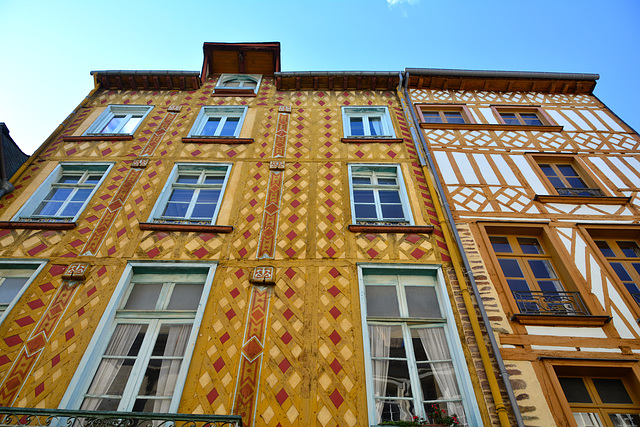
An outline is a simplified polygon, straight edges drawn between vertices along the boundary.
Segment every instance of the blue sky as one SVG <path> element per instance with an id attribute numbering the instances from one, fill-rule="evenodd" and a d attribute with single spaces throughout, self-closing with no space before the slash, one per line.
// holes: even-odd
<path id="1" fill-rule="evenodd" d="M 203 42 L 279 41 L 282 45 L 282 71 L 362 70 L 397 71 L 406 68 L 442 68 L 599 73 L 601 77 L 594 93 L 632 127 L 640 131 L 640 116 L 637 105 L 640 95 L 640 1 L 540 0 L 529 2 L 486 0 L 382 0 L 266 1 L 262 0 L 206 1 L 177 0 L 92 2 L 88 1 L 34 1 L 0 0 L 0 120 L 6 123 L 14 139 L 26 153 L 32 153 L 82 100 L 94 86 L 90 70 L 201 70 Z"/>

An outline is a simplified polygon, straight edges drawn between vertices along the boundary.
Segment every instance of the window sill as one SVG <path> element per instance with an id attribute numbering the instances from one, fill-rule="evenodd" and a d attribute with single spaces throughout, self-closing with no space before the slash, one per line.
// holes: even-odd
<path id="1" fill-rule="evenodd" d="M 611 316 L 604 315 L 602 316 L 592 315 L 582 316 L 578 315 L 574 316 L 570 315 L 558 315 L 536 314 L 514 314 L 510 319 L 524 325 L 566 326 L 581 326 L 586 327 L 603 326 L 613 319 Z"/>
<path id="2" fill-rule="evenodd" d="M 183 143 L 190 143 L 227 144 L 250 144 L 254 142 L 254 138 L 235 138 L 215 137 L 199 136 L 197 137 L 183 137 L 182 140 Z"/>
<path id="3" fill-rule="evenodd" d="M 77 226 L 75 222 L 65 221 L 48 221 L 44 220 L 42 221 L 0 221 L 0 229 L 24 229 L 47 230 L 68 230 L 73 229 Z"/>
<path id="4" fill-rule="evenodd" d="M 631 197 L 603 196 L 575 196 L 553 195 L 534 195 L 536 196 L 532 199 L 541 203 L 554 203 L 577 204 L 593 204 L 616 205 L 622 205 L 631 202 Z"/>
<path id="5" fill-rule="evenodd" d="M 133 140 L 133 135 L 129 134 L 105 134 L 101 135 L 93 135 L 71 136 L 63 136 L 63 142 L 73 142 L 96 141 L 122 141 Z"/>
<path id="6" fill-rule="evenodd" d="M 217 233 L 231 233 L 233 230 L 233 226 L 225 225 L 213 225 L 191 224 L 167 223 L 143 222 L 138 224 L 141 230 L 166 231 L 202 232 Z"/>
<path id="7" fill-rule="evenodd" d="M 340 139 L 344 143 L 402 143 L 404 139 L 400 138 L 376 137 L 367 137 L 359 138 L 345 137 Z"/>
<path id="8" fill-rule="evenodd" d="M 420 123 L 420 127 L 423 129 L 449 129 L 456 130 L 454 129 L 467 130 L 504 130 L 508 131 L 512 130 L 517 131 L 536 131 L 555 132 L 559 132 L 563 130 L 563 126 L 553 125 L 516 125 L 496 124 L 460 123 Z"/>
<path id="9" fill-rule="evenodd" d="M 434 226 L 405 225 L 382 225 L 350 224 L 348 227 L 349 231 L 357 233 L 419 233 L 428 234 L 433 232 Z"/>
<path id="10" fill-rule="evenodd" d="M 248 89 L 244 90 L 235 88 L 215 88 L 211 96 L 235 97 L 255 97 L 258 95 L 254 91 L 254 89 Z"/>

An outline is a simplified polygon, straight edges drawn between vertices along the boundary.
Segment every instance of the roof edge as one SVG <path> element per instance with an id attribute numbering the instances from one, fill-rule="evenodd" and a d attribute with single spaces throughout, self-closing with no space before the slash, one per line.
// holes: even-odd
<path id="1" fill-rule="evenodd" d="M 594 81 L 600 78 L 600 74 L 586 73 L 571 73 L 549 72 L 513 71 L 483 70 L 444 69 L 432 68 L 405 68 L 405 73 L 412 75 L 437 76 L 464 77 L 487 78 L 504 78 L 511 79 L 515 78 L 534 79 L 571 80 L 583 80 Z"/>

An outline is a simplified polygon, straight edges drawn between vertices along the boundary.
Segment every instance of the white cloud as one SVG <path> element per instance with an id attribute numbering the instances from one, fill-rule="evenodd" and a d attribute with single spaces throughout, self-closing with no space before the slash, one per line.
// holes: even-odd
<path id="1" fill-rule="evenodd" d="M 392 7 L 393 6 L 405 4 L 412 5 L 418 4 L 420 0 L 387 0 L 388 5 Z"/>

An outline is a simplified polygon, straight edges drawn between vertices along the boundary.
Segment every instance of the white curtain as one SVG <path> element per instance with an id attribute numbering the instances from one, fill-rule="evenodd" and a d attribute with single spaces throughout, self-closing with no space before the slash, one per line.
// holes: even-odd
<path id="1" fill-rule="evenodd" d="M 104 355 L 121 356 L 126 356 L 129 352 L 142 326 L 138 324 L 118 324 L 114 331 L 109 344 Z M 116 375 L 124 363 L 124 359 L 103 359 L 88 390 L 88 394 L 99 395 L 105 395 L 117 377 Z M 81 409 L 88 410 L 96 410 L 101 402 L 101 398 L 86 398 L 83 403 Z M 126 383 L 127 379 L 118 379 Z"/>
<path id="2" fill-rule="evenodd" d="M 376 117 L 370 117 L 369 120 L 370 128 L 370 132 L 372 136 L 378 136 L 383 134 L 382 126 L 382 122 L 380 118 Z"/>
<path id="3" fill-rule="evenodd" d="M 178 375 L 182 362 L 187 343 L 191 330 L 191 324 L 183 325 L 168 325 L 169 330 L 166 345 L 163 356 L 168 357 L 179 357 L 179 359 L 166 359 L 162 360 L 157 387 L 156 396 L 165 396 L 167 399 L 154 400 L 153 412 L 157 412 L 161 413 L 168 412 L 175 387 Z"/>
<path id="4" fill-rule="evenodd" d="M 418 330 L 422 345 L 429 360 L 446 360 L 450 359 L 450 355 L 445 334 L 443 328 L 426 328 Z M 432 363 L 431 366 L 436 382 L 442 393 L 444 399 L 460 399 L 460 394 L 457 384 L 453 367 L 451 362 L 444 362 L 442 363 Z M 462 425 L 467 425 L 465 413 L 461 402 L 446 402 L 448 416 L 455 415 Z"/>
<path id="5" fill-rule="evenodd" d="M 372 361 L 372 370 L 374 385 L 374 392 L 376 396 L 385 396 L 386 392 L 389 364 L 389 360 L 375 360 L 372 358 L 389 358 L 390 349 L 391 326 L 369 325 L 369 329 L 370 345 Z M 384 404 L 384 400 L 376 400 L 375 403 L 378 420 L 380 423 Z"/>

